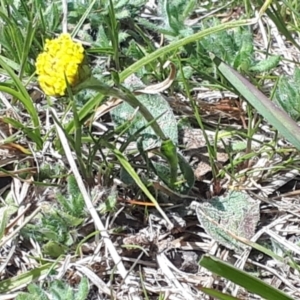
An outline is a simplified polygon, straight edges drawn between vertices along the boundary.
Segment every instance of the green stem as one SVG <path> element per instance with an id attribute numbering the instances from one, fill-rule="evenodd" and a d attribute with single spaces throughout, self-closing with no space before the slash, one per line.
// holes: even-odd
<path id="1" fill-rule="evenodd" d="M 103 83 L 97 79 L 92 77 L 77 86 L 73 91 L 74 95 L 75 94 L 82 90 L 87 89 L 91 89 L 96 91 L 100 93 L 105 96 L 108 96 L 118 98 L 124 100 L 134 108 L 138 108 L 141 113 L 144 117 L 150 124 L 151 121 L 151 126 L 156 134 L 163 140 L 167 140 L 167 138 L 154 118 L 147 108 L 129 91 L 127 90 L 124 92 L 118 89 Z"/>

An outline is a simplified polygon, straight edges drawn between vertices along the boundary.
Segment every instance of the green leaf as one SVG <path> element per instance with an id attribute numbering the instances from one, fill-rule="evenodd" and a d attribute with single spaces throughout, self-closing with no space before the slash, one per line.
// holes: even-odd
<path id="1" fill-rule="evenodd" d="M 111 111 L 111 115 L 113 120 L 117 126 L 121 126 L 125 121 L 131 120 L 131 125 L 128 131 L 128 133 L 132 136 L 143 127 L 147 125 L 147 122 L 151 122 L 152 129 L 150 126 L 144 129 L 140 134 L 142 137 L 143 148 L 146 149 L 153 148 L 161 145 L 162 140 L 170 138 L 174 144 L 178 144 L 178 136 L 177 123 L 173 111 L 165 98 L 159 94 L 142 94 L 137 96 L 136 97 L 136 104 L 130 102 L 131 100 L 124 102 Z M 129 90 L 143 89 L 145 87 L 141 80 L 133 74 L 127 81 L 125 85 Z M 134 115 L 135 107 L 141 107 L 142 104 L 145 107 L 147 111 L 151 113 L 152 120 L 144 114 L 147 112 L 143 112 L 140 108 L 140 111 Z M 156 123 L 163 133 L 158 135 L 154 126 L 156 127 Z M 140 105 L 136 106 L 139 101 Z"/>
<path id="2" fill-rule="evenodd" d="M 27 285 L 45 275 L 49 273 L 52 268 L 53 270 L 53 266 L 52 262 L 47 264 L 43 265 L 40 267 L 34 267 L 36 268 L 30 271 L 14 277 L 6 279 L 7 280 L 0 281 L 0 294 L 4 294 L 9 292 L 17 288 L 22 285 Z"/>
<path id="3" fill-rule="evenodd" d="M 250 71 L 257 72 L 262 73 L 260 72 L 265 72 L 269 71 L 277 66 L 281 59 L 281 56 L 279 55 L 275 55 L 273 56 L 269 56 L 268 58 L 261 61 L 256 64 L 249 69 Z"/>
<path id="4" fill-rule="evenodd" d="M 210 271 L 239 285 L 247 290 L 252 293 L 258 295 L 267 300 L 293 300 L 293 299 L 281 291 L 273 287 L 261 280 L 253 276 L 242 270 L 238 269 L 231 265 L 222 261 L 222 260 L 207 255 L 203 255 L 200 261 L 200 266 L 204 267 Z"/>
<path id="5" fill-rule="evenodd" d="M 81 193 L 76 180 L 74 176 L 75 175 L 72 175 L 68 176 L 67 182 L 68 194 L 73 198 L 78 198 L 80 195 L 81 197 Z"/>
<path id="6" fill-rule="evenodd" d="M 83 277 L 80 282 L 79 286 L 78 287 L 78 292 L 76 294 L 75 300 L 86 300 L 89 293 L 89 286 L 88 279 L 85 277 Z"/>
<path id="7" fill-rule="evenodd" d="M 42 289 L 36 285 L 34 284 L 30 284 L 28 287 L 28 291 L 31 293 L 20 293 L 16 298 L 16 300 L 49 300 L 49 299 Z"/>
<path id="8" fill-rule="evenodd" d="M 144 184 L 134 169 L 123 154 L 117 149 L 112 146 L 108 143 L 104 141 L 105 145 L 111 149 L 119 161 L 122 166 L 126 171 L 132 178 L 140 189 L 141 189 L 154 205 L 155 207 L 168 223 L 168 226 L 169 224 L 170 228 L 174 227 L 164 212 L 161 208 L 156 200 Z"/>
<path id="9" fill-rule="evenodd" d="M 293 76 L 288 76 L 284 75 L 280 78 L 278 83 L 276 87 L 275 86 L 274 101 L 275 103 L 289 114 L 291 118 L 297 122 L 300 121 L 300 69 L 296 67 Z"/>
<path id="10" fill-rule="evenodd" d="M 171 140 L 167 140 L 162 142 L 161 149 L 162 154 L 165 156 L 169 164 L 170 168 L 170 180 L 169 180 L 171 188 L 172 186 L 173 188 L 177 178 L 178 160 L 176 148 L 174 144 Z M 177 131 L 177 127 L 176 125 L 176 129 Z"/>
<path id="11" fill-rule="evenodd" d="M 194 172 L 191 166 L 184 157 L 181 153 L 177 152 L 177 155 L 180 169 L 186 182 L 187 189 L 186 187 L 185 192 L 186 194 L 194 185 L 195 179 Z"/>
<path id="12" fill-rule="evenodd" d="M 74 212 L 72 211 L 69 213 L 62 211 L 60 211 L 60 214 L 62 218 L 63 218 L 67 225 L 68 226 L 74 227 L 78 226 L 83 223 L 84 219 L 85 218 L 79 218 L 75 216 L 74 216 Z M 82 211 L 80 212 L 81 216 L 83 212 L 83 208 Z M 73 214 L 71 214 L 72 212 Z"/>
<path id="13" fill-rule="evenodd" d="M 259 220 L 259 202 L 251 198 L 247 193 L 240 191 L 231 191 L 227 193 L 229 194 L 218 197 L 214 197 L 208 201 L 204 202 L 192 202 L 192 206 L 195 210 L 199 221 L 207 233 L 214 239 L 223 245 L 230 249 L 234 249 L 238 253 L 242 252 L 246 246 L 242 243 L 231 236 L 227 231 L 239 237 L 245 238 L 249 240 L 254 236 L 256 227 Z"/>
<path id="14" fill-rule="evenodd" d="M 6 226 L 7 226 L 9 217 L 9 211 L 11 210 L 9 206 L 5 206 L 0 208 L 0 240 L 1 240 L 4 234 Z"/>
<path id="15" fill-rule="evenodd" d="M 16 300 L 32 300 L 30 299 L 38 300 L 37 298 L 33 297 L 34 296 L 21 292 L 23 293 L 18 294 L 18 297 L 17 295 Z M 46 300 L 48 300 L 47 298 Z"/>
<path id="16" fill-rule="evenodd" d="M 53 241 L 49 241 L 48 243 L 43 246 L 43 249 L 45 254 L 50 256 L 54 258 L 58 258 L 60 255 L 64 254 L 67 248 L 66 246 L 60 244 Z"/>
<path id="17" fill-rule="evenodd" d="M 28 300 L 33 299 L 48 300 L 48 298 L 46 294 L 42 289 L 42 288 L 35 284 L 32 284 L 28 285 L 28 290 L 30 294 L 29 296 L 32 298 L 29 298 L 28 299 Z M 31 297 L 35 297 L 33 298 Z"/>

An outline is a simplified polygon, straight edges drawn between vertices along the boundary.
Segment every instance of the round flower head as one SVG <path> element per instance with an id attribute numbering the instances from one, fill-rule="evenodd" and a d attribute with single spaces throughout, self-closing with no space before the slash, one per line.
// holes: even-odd
<path id="1" fill-rule="evenodd" d="M 44 52 L 38 55 L 36 62 L 36 72 L 38 75 L 38 81 L 45 94 L 52 96 L 61 96 L 65 95 L 68 81 L 69 86 L 73 87 L 83 80 L 81 70 L 84 66 L 85 60 L 84 47 L 79 43 L 74 42 L 69 34 L 61 34 L 58 38 L 51 40 L 46 40 L 44 48 Z"/>

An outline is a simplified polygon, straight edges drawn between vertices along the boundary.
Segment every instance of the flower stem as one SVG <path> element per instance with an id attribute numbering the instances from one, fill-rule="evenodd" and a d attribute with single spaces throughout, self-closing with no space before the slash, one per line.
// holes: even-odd
<path id="1" fill-rule="evenodd" d="M 124 91 L 114 87 L 112 87 L 99 81 L 99 80 L 93 77 L 91 77 L 78 85 L 73 89 L 73 93 L 75 94 L 82 90 L 87 89 L 91 89 L 97 91 L 105 96 L 109 96 L 121 99 L 129 104 L 134 108 L 139 108 L 139 110 L 146 120 L 150 123 L 155 133 L 160 137 L 163 142 L 168 139 L 163 132 L 158 124 L 154 119 L 154 118 L 147 108 L 128 90 L 123 87 Z"/>

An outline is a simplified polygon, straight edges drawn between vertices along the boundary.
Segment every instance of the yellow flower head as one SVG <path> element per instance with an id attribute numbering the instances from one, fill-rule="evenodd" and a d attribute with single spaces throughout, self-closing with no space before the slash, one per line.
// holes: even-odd
<path id="1" fill-rule="evenodd" d="M 81 72 L 85 59 L 84 49 L 82 45 L 73 41 L 72 40 L 70 34 L 61 34 L 58 38 L 51 40 L 46 40 L 44 48 L 44 52 L 38 55 L 36 62 L 36 72 L 38 75 L 38 81 L 45 94 L 52 96 L 62 96 L 66 94 L 67 82 L 72 87 L 76 86 L 83 78 Z"/>

